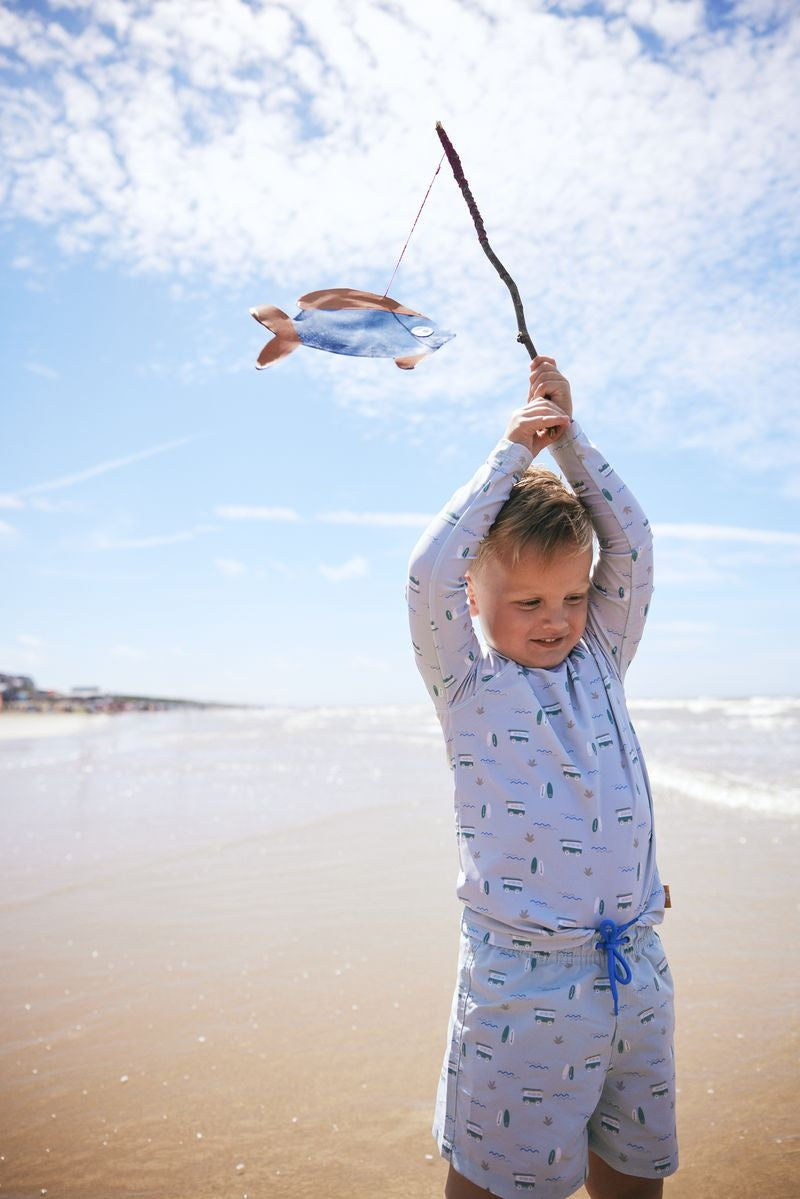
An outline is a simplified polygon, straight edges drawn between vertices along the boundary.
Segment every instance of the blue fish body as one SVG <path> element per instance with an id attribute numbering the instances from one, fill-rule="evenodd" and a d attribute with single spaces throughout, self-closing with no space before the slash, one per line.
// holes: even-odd
<path id="1" fill-rule="evenodd" d="M 251 315 L 275 336 L 260 352 L 256 365 L 260 369 L 273 365 L 302 345 L 334 353 L 355 356 L 393 358 L 399 368 L 410 370 L 422 359 L 452 339 L 455 334 L 438 328 L 431 319 L 387 296 L 348 288 L 328 288 L 309 293 L 298 300 L 300 310 L 293 318 L 272 304 L 250 309 Z"/>
<path id="2" fill-rule="evenodd" d="M 348 308 L 338 310 L 304 309 L 291 320 L 298 337 L 304 345 L 336 353 L 356 356 L 397 358 L 434 352 L 453 338 L 454 334 L 440 329 L 427 317 L 365 308 Z"/>

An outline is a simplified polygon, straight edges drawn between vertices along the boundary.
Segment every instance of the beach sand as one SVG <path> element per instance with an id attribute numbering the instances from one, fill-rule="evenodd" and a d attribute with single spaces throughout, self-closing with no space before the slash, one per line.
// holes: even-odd
<path id="1" fill-rule="evenodd" d="M 54 736 L 81 735 L 89 731 L 99 731 L 106 728 L 112 717 L 105 713 L 67 712 L 34 712 L 0 711 L 0 742 L 17 739 L 40 739 Z"/>
<path id="2" fill-rule="evenodd" d="M 440 789 L 400 810 L 371 810 L 208 850 L 175 853 L 158 864 L 102 871 L 31 902 L 5 902 L 0 917 L 6 964 L 0 983 L 4 1027 L 1 1088 L 0 1194 L 18 1199 L 44 1195 L 66 1199 L 242 1199 L 365 1198 L 440 1199 L 445 1171 L 429 1131 L 456 965 L 458 910 L 454 896 L 456 858 L 444 768 Z M 777 820 L 706 806 L 661 794 L 658 815 L 661 872 L 674 898 L 662 932 L 678 989 L 679 1122 L 683 1168 L 664 1185 L 668 1199 L 783 1199 L 798 1192 L 798 1126 L 792 1031 L 796 902 L 794 830 Z"/>

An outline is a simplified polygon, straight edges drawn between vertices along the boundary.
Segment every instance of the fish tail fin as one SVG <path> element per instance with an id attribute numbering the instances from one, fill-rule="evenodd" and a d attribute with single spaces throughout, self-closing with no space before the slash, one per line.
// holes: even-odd
<path id="1" fill-rule="evenodd" d="M 277 333 L 279 330 L 281 322 L 290 320 L 289 316 L 276 306 L 268 305 L 251 308 L 249 311 L 252 317 L 271 331 Z"/>
<path id="2" fill-rule="evenodd" d="M 274 338 L 264 346 L 256 361 L 256 368 L 260 370 L 272 365 L 292 352 L 301 344 L 292 321 L 287 314 L 275 306 L 267 305 L 250 309 L 250 314 L 262 325 L 275 334 Z"/>

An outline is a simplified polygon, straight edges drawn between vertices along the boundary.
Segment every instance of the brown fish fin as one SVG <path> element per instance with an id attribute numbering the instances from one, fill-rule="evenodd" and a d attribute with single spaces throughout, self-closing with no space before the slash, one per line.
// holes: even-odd
<path id="1" fill-rule="evenodd" d="M 349 308 L 360 308 L 384 310 L 421 317 L 423 314 L 400 303 L 390 297 L 350 288 L 332 288 L 311 292 L 299 298 L 298 307 L 303 308 L 338 310 Z"/>
<path id="2" fill-rule="evenodd" d="M 249 310 L 251 316 L 260 323 L 273 332 L 278 332 L 282 321 L 290 321 L 289 315 L 275 306 L 269 305 L 266 305 L 255 308 Z"/>
<path id="3" fill-rule="evenodd" d="M 429 355 L 429 352 L 425 352 L 418 355 L 407 356 L 395 358 L 394 361 L 399 368 L 406 370 L 411 370 L 421 361 Z"/>
<path id="4" fill-rule="evenodd" d="M 268 305 L 250 309 L 250 314 L 276 336 L 264 346 L 256 362 L 256 369 L 263 369 L 273 364 L 294 351 L 301 342 L 291 320 L 285 312 L 275 306 Z"/>

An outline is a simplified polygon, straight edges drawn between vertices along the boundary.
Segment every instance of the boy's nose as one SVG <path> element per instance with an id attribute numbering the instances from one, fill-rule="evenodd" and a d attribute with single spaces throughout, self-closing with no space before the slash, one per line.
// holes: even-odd
<path id="1" fill-rule="evenodd" d="M 566 614 L 562 611 L 548 611 L 544 615 L 543 627 L 554 635 L 566 630 L 568 626 L 568 622 L 566 618 Z"/>

